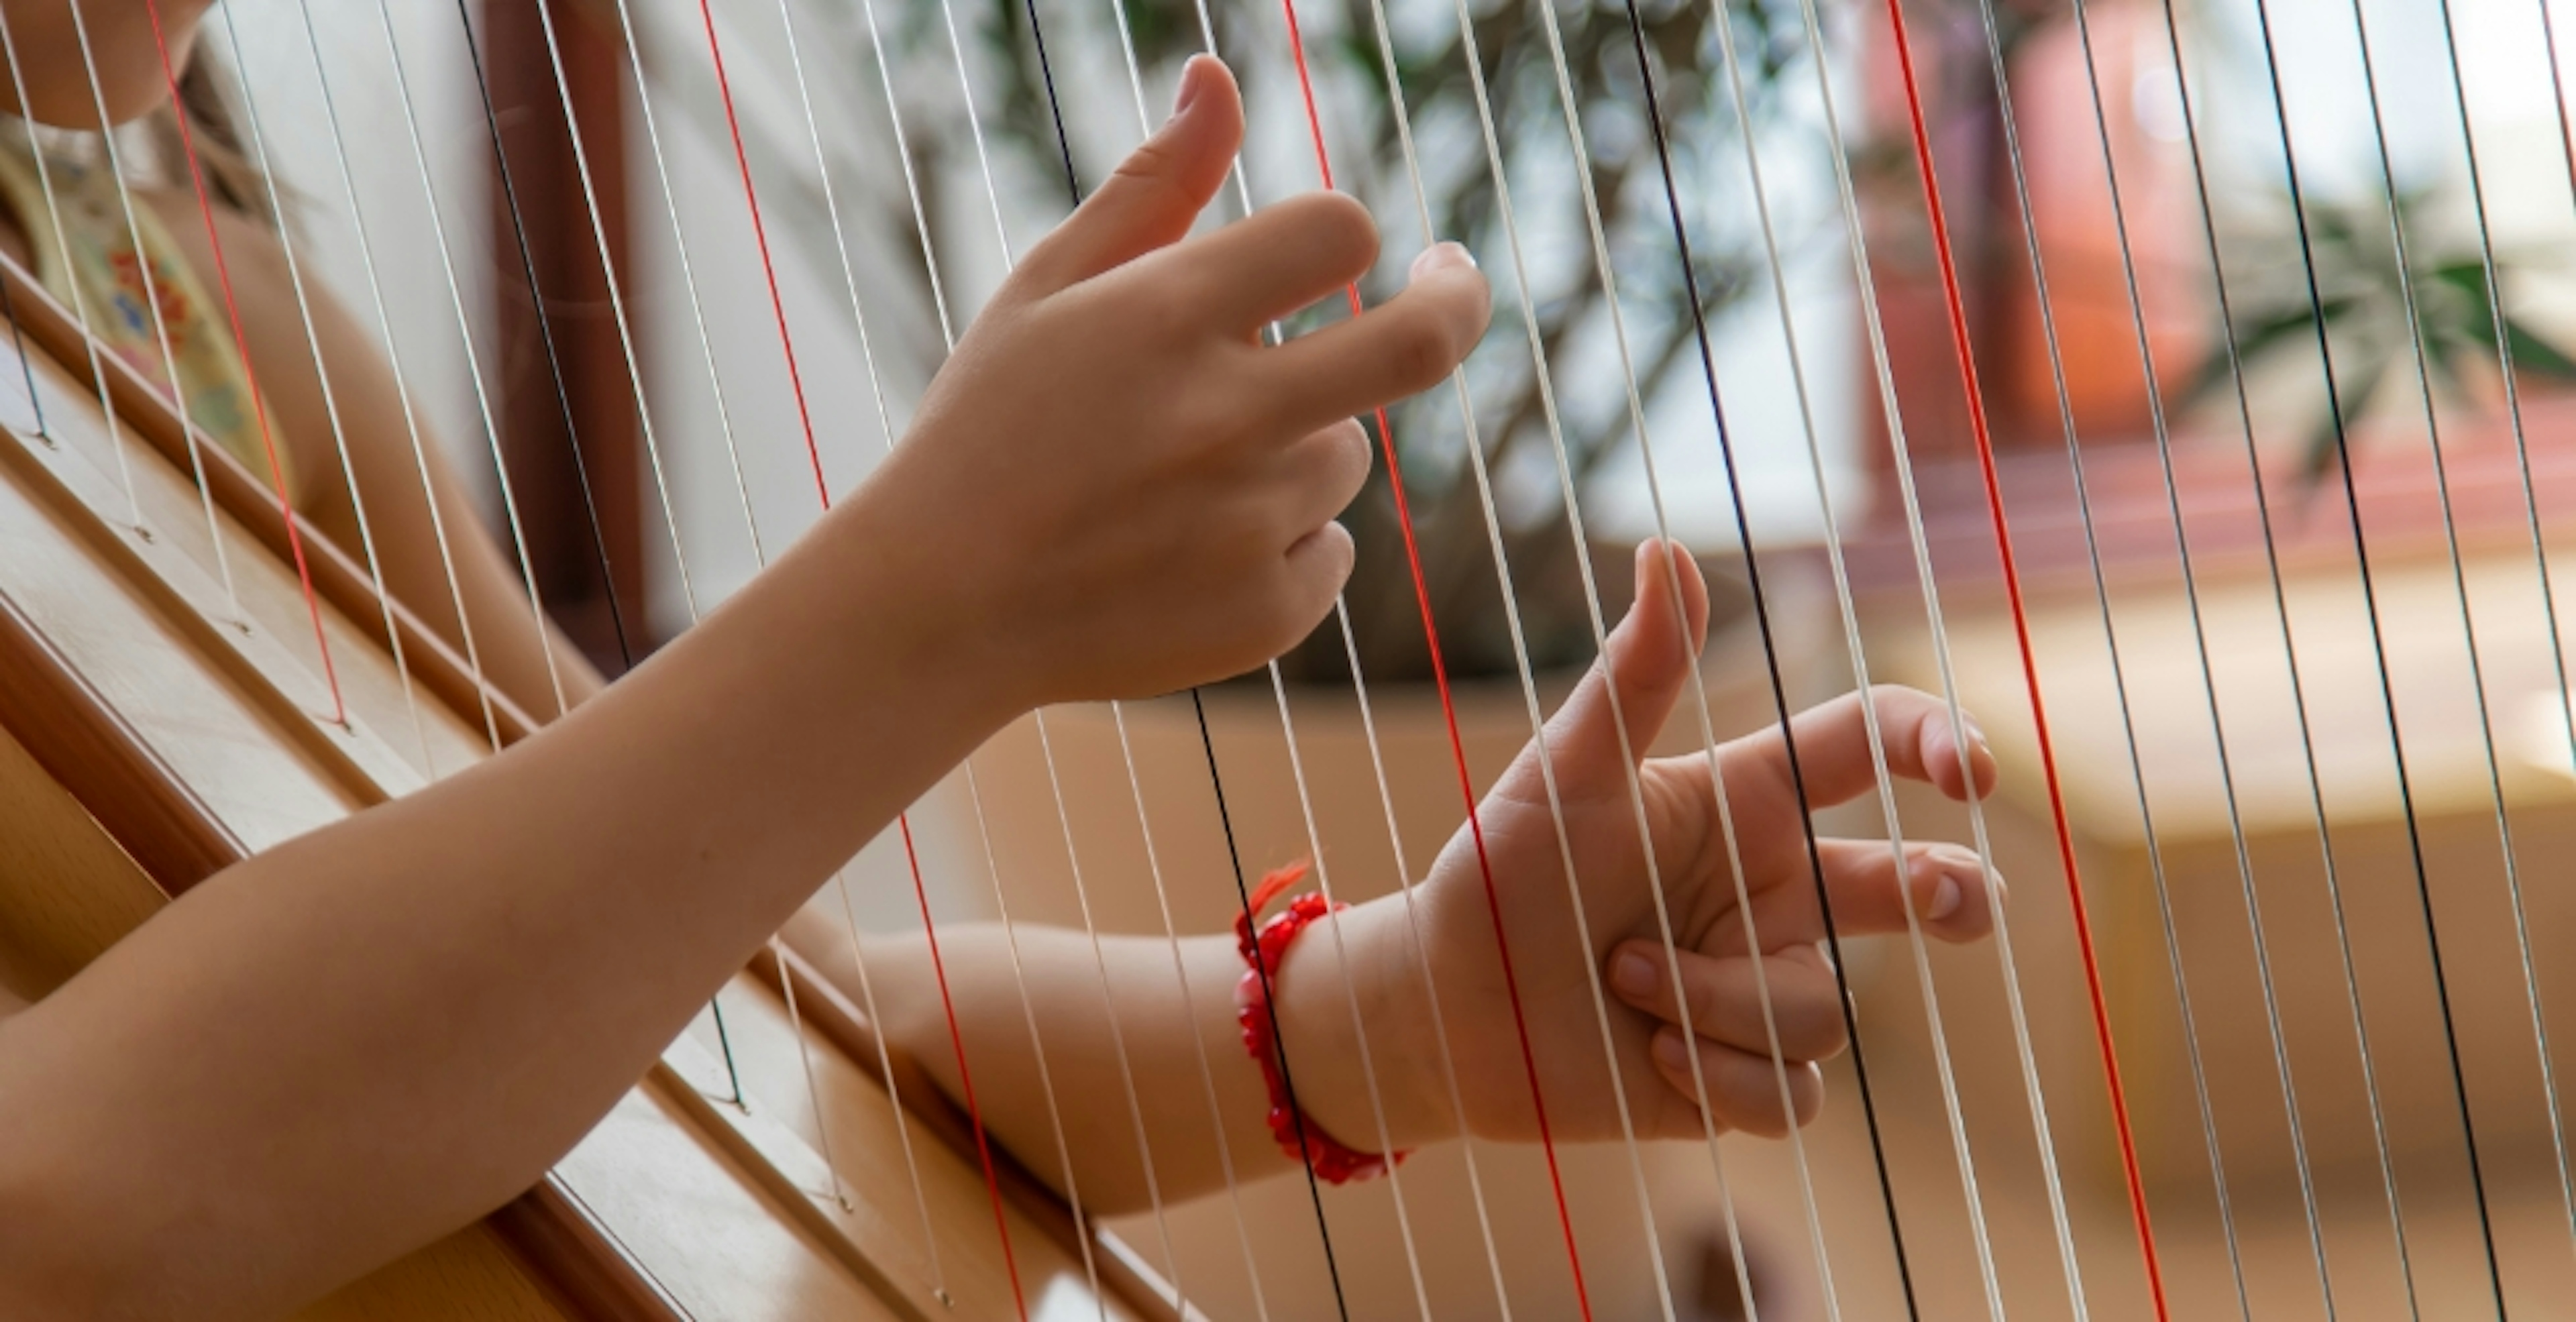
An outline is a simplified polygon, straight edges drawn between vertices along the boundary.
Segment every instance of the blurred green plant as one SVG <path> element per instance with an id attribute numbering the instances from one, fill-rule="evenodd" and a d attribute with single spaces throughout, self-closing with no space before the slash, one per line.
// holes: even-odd
<path id="1" fill-rule="evenodd" d="M 2509 347 L 2518 381 L 2576 382 L 2576 361 L 2508 307 L 2500 317 L 2488 297 L 2484 258 L 2475 237 L 2457 237 L 2434 219 L 2458 200 L 2439 187 L 2357 199 L 2307 199 L 2306 210 L 2317 285 L 2312 293 L 2287 194 L 2278 194 L 2224 238 L 2236 324 L 2221 329 L 2234 340 L 2236 369 L 2256 381 L 2299 359 L 2315 363 L 2320 319 L 2333 356 L 2335 395 L 2330 408 L 2322 382 L 2298 423 L 2301 470 L 2311 486 L 2331 471 L 2337 459 L 2337 413 L 2348 431 L 2380 407 L 2416 407 L 2412 387 L 2391 397 L 2384 387 L 2412 382 L 2419 336 L 2435 400 L 2473 401 L 2500 373 L 2499 338 Z M 2199 365 L 2181 390 L 2186 404 L 2197 406 L 2232 396 L 2234 384 L 2227 344 L 2222 340 Z M 2537 252 L 2499 247 L 2495 254 L 2497 284 L 2508 296 L 2521 277 L 2546 258 Z M 2391 224 L 2391 214 L 2406 227 L 2415 309 L 2411 324 Z"/>

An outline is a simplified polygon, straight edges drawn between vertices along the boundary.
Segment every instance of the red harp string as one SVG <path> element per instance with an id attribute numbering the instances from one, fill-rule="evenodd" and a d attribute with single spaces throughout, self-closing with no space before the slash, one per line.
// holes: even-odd
<path id="1" fill-rule="evenodd" d="M 1440 705 L 1496 941 L 1508 999 L 1550 1181 L 1551 1192 L 1581 1315 L 1589 1322 L 1592 1310 L 1519 988 L 1506 935 L 1500 902 L 1481 822 L 1475 789 L 1464 753 L 1453 698 L 1433 616 L 1398 457 L 1385 408 L 1378 407 L 1374 415 Z M 1282 8 L 1321 184 L 1329 191 L 1335 184 L 1294 0 L 1282 0 Z M 1356 283 L 1344 288 L 1349 311 L 1356 318 L 1364 309 Z"/>
<path id="2" fill-rule="evenodd" d="M 259 388 L 222 243 L 215 223 L 210 193 L 201 170 L 190 123 L 161 22 L 157 0 L 146 0 L 146 8 L 193 191 L 202 217 L 227 317 L 252 405 L 271 480 L 332 703 L 331 723 L 347 727 L 348 715 L 320 611 L 318 598 L 263 396 Z M 194 423 L 182 414 L 183 431 L 194 431 Z M 219 527 L 209 532 L 220 537 Z"/>
<path id="3" fill-rule="evenodd" d="M 1904 92 L 1911 136 L 1953 344 L 1995 538 L 2026 689 L 2098 1047 L 2106 1082 L 2127 1195 L 2156 1318 L 2166 1322 L 2170 1313 L 2089 917 L 2038 674 L 2019 571 L 2003 503 L 1989 423 L 1970 345 L 1959 278 L 1931 149 L 1902 0 L 1886 0 Z"/>
<path id="4" fill-rule="evenodd" d="M 820 504 L 826 512 L 831 508 L 831 495 L 824 472 L 767 235 L 709 0 L 698 1 L 716 83 L 745 197 L 780 344 Z M 907 814 L 901 814 L 897 821 L 959 1075 L 963 1096 L 1014 1301 L 1022 1322 L 1027 1322 L 1029 1311 L 1012 1246 L 989 1135 L 983 1122 L 949 986 L 925 884 Z"/>

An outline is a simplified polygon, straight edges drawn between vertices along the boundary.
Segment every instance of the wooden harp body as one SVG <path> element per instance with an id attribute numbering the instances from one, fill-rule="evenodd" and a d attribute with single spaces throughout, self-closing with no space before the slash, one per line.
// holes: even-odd
<path id="1" fill-rule="evenodd" d="M 115 358 L 91 353 L 72 319 L 14 266 L 1 272 L 13 316 L 0 364 L 0 992 L 25 1002 L 44 995 L 173 897 L 239 858 L 411 790 L 492 752 L 481 706 L 488 699 L 503 743 L 527 735 L 532 723 L 498 696 L 478 694 L 465 668 L 397 605 L 386 610 L 355 563 L 308 527 L 301 529 L 349 718 L 336 724 L 277 504 L 265 486 L 211 444 L 196 447 L 208 481 L 201 497 L 177 414 Z M 950 1297 L 934 1288 L 890 1100 L 864 1020 L 792 956 L 740 973 L 725 999 L 745 1098 L 736 1105 L 723 1065 L 694 1032 L 684 1035 L 540 1186 L 492 1216 L 357 1282 L 311 1310 L 313 1318 L 920 1318 L 1005 1316 L 1013 1306 L 995 1220 L 1004 1220 L 1031 1302 L 1070 1296 L 1096 1311 L 1073 1216 L 1037 1183 L 1010 1170 L 990 1197 L 962 1122 L 947 1114 L 915 1115 L 916 1153 Z M 1164 1292 L 1109 1235 L 1093 1249 L 1106 1317 L 1170 1316 Z M 799 1052 L 808 1054 L 839 1160 L 839 1193 L 818 1149 Z M 779 993 L 794 978 L 804 1014 L 800 1033 Z M 387 625 L 401 634 L 407 677 L 388 644 Z M 937 1097 L 924 1080 L 905 1100 Z"/>

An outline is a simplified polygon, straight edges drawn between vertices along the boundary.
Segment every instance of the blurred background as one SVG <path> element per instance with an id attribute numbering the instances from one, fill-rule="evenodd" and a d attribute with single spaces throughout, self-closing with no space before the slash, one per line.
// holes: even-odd
<path id="1" fill-rule="evenodd" d="M 2529 1316 L 2576 1292 L 2576 1239 L 2533 1026 L 2565 1006 L 2574 753 L 2542 576 L 2574 500 L 2576 164 L 2542 0 L 2091 0 L 1911 0 L 1904 11 L 2069 814 L 2178 1316 L 2466 1316 L 2486 1308 L 2488 1264 L 2450 1069 L 2458 1061 L 2476 1122 L 2497 1273 Z M 1743 1316 L 1731 1243 L 1741 1241 L 1762 1316 L 1868 1318 L 1903 1309 L 1890 1205 L 1923 1316 L 2071 1313 L 2039 1143 L 2052 1142 L 2092 1316 L 2148 1317 L 1991 515 L 1925 210 L 1889 10 L 1854 0 L 1636 1 L 1678 205 L 1670 208 L 1624 3 L 1556 3 L 1564 82 L 1537 0 L 1308 0 L 1297 9 L 1338 184 L 1372 206 L 1386 242 L 1368 297 L 1390 294 L 1431 231 L 1471 243 L 1497 291 L 1494 325 L 1463 379 L 1390 415 L 1476 776 L 1490 778 L 1593 656 L 1586 573 L 1615 617 L 1633 542 L 1666 526 L 1704 559 L 1719 590 L 1704 678 L 1722 737 L 1776 720 L 1771 676 L 1801 705 L 1875 678 L 1954 689 L 2005 750 L 2006 786 L 1982 819 L 1909 797 L 1828 812 L 1837 832 L 1988 838 L 2013 887 L 2014 952 L 2049 1138 L 2033 1123 L 1998 951 L 1858 944 L 1850 955 L 1893 1194 L 1885 1201 L 1846 1063 L 1804 1148 L 1742 1139 L 1644 1154 L 1654 1224 L 1640 1217 L 1625 1150 L 1571 1153 L 1570 1190 L 1601 1316 L 1655 1316 L 1654 1252 L 1694 1317 Z M 615 674 L 617 626 L 663 641 L 712 608 L 819 515 L 807 434 L 835 491 L 863 482 L 1008 264 L 1113 166 L 1212 34 L 1250 100 L 1244 181 L 1255 207 L 1318 184 L 1281 8 L 1235 0 L 495 0 L 227 1 L 209 39 L 242 73 L 254 151 L 286 183 L 296 252 L 388 340 L 419 415 L 482 489 L 496 536 L 516 505 L 531 573 L 578 642 Z M 1210 691 L 1221 790 L 1249 865 L 1321 850 L 1349 899 L 1416 878 L 1461 819 L 1384 466 L 1345 518 L 1360 542 L 1348 651 L 1334 625 L 1263 675 Z M 1147 832 L 1181 931 L 1222 930 L 1234 888 L 1188 705 L 1164 699 L 1127 708 L 1131 762 L 1106 709 L 1051 712 L 1052 769 L 1025 722 L 977 756 L 981 817 L 951 782 L 914 814 L 938 915 L 1076 922 L 1075 857 L 1102 927 L 1159 933 Z M 1410 1248 L 1382 1185 L 1327 1196 L 1334 1251 L 1364 1316 L 1410 1314 L 1409 1251 L 1441 1316 L 1499 1315 L 1457 1152 L 1406 1166 Z M 1481 1148 L 1500 1266 L 1519 1317 L 1571 1316 L 1572 1298 L 1536 1153 Z M 1302 1187 L 1244 1190 L 1272 1316 L 1318 1316 L 1331 1304 Z M 1191 1296 L 1215 1317 L 1255 1315 L 1228 1204 L 1215 1199 L 1167 1213 Z M 847 872 L 863 924 L 918 922 L 901 857 L 877 845 Z M 2453 1013 L 2437 1012 L 2419 884 L 2439 919 Z M 1963 1122 L 1947 1120 L 1924 988 L 1935 992 Z M 1388 768 L 1384 802 L 1368 766 L 1353 655 Z M 1589 169 L 1616 294 L 1601 279 L 1579 179 Z M 765 265 L 773 264 L 805 410 L 790 380 Z M 581 500 L 587 479 L 609 555 L 600 563 Z M 1527 644 L 1515 650 L 1496 547 Z M 755 237 L 736 141 L 767 230 Z M 1693 750 L 1687 714 L 1658 747 Z"/>

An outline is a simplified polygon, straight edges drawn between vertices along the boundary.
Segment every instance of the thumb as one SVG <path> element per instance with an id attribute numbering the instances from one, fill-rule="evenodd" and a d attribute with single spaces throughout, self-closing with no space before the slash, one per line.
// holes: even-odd
<path id="1" fill-rule="evenodd" d="M 1026 296 L 1042 296 L 1084 281 L 1183 238 L 1222 184 L 1243 136 L 1243 115 L 1239 92 L 1228 68 L 1214 56 L 1194 57 L 1185 68 L 1172 114 L 1161 129 L 1123 160 L 1111 177 L 1021 263 L 1015 282 Z"/>
<path id="2" fill-rule="evenodd" d="M 1652 539 L 1636 549 L 1636 603 L 1609 636 L 1605 664 L 1594 666 L 1548 725 L 1548 744 L 1560 785 L 1569 797 L 1626 792 L 1620 726 L 1624 717 L 1628 756 L 1642 758 L 1692 677 L 1708 610 L 1705 584 L 1694 561 L 1678 544 Z"/>

